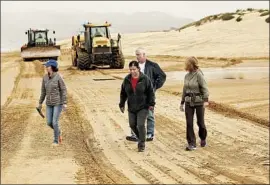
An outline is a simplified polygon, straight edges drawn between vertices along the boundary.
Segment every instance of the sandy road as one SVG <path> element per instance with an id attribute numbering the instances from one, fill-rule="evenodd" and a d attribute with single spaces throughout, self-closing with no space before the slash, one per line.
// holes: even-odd
<path id="1" fill-rule="evenodd" d="M 1 123 L 1 151 L 2 156 L 1 179 L 2 183 L 119 183 L 149 183 L 153 184 L 186 183 L 233 183 L 237 184 L 246 183 L 269 183 L 269 148 L 268 129 L 243 120 L 225 117 L 207 109 L 206 122 L 208 129 L 208 147 L 191 152 L 184 151 L 186 143 L 185 138 L 185 121 L 184 114 L 178 111 L 179 97 L 160 90 L 157 94 L 156 121 L 156 139 L 152 142 L 147 142 L 145 153 L 138 153 L 136 143 L 126 141 L 125 137 L 129 132 L 127 113 L 123 114 L 118 110 L 119 93 L 121 81 L 109 75 L 105 75 L 103 71 L 69 71 L 63 67 L 61 72 L 64 76 L 69 92 L 68 111 L 64 112 L 61 121 L 64 137 L 64 144 L 57 148 L 51 148 L 52 132 L 46 125 L 45 121 L 40 118 L 34 109 L 39 97 L 41 74 L 42 69 L 38 63 L 27 63 L 19 62 L 20 71 L 13 89 L 2 108 Z M 63 61 L 63 64 L 69 64 L 69 61 Z M 107 73 L 111 70 L 103 70 Z"/>
<path id="2" fill-rule="evenodd" d="M 50 147 L 51 142 L 48 140 L 52 138 L 52 133 L 49 129 L 45 127 L 45 122 L 39 117 L 34 108 L 37 103 L 38 96 L 40 89 L 40 85 L 41 77 L 37 70 L 36 65 L 41 65 L 38 63 L 24 63 L 20 61 L 20 72 L 16 79 L 17 79 L 12 92 L 2 109 L 1 124 L 1 152 L 2 156 L 1 161 L 2 165 L 1 172 L 1 179 L 2 183 L 52 183 L 57 182 L 68 183 L 73 182 L 73 175 L 68 174 L 76 172 L 76 166 L 70 157 L 71 155 L 69 151 L 65 151 L 65 147 L 61 148 L 61 152 Z"/>
<path id="3" fill-rule="evenodd" d="M 79 183 L 113 183 L 118 177 L 117 172 L 111 171 L 115 178 L 99 174 L 103 172 L 98 171 L 97 160 L 89 150 L 84 142 L 85 134 L 89 133 L 81 127 L 80 123 L 75 117 L 71 118 L 69 115 L 76 113 L 76 105 L 72 106 L 68 112 L 63 114 L 63 124 L 62 128 L 65 141 L 60 147 L 55 148 L 51 146 L 53 135 L 52 130 L 47 127 L 45 122 L 36 112 L 35 107 L 38 101 L 40 90 L 41 77 L 44 73 L 44 69 L 39 62 L 31 62 L 25 63 L 21 61 L 17 61 L 20 67 L 13 89 L 2 107 L 1 122 L 1 182 L 5 184 L 17 183 L 21 184 L 54 183 L 64 183 L 68 184 Z M 121 182 L 127 183 L 130 182 L 127 178 L 123 177 Z M 10 87 L 4 85 L 1 92 L 7 92 L 5 89 Z"/>
<path id="4" fill-rule="evenodd" d="M 268 175 L 269 162 L 267 156 L 269 155 L 268 148 L 269 144 L 268 137 L 268 130 L 264 128 L 245 121 L 227 118 L 221 115 L 208 111 L 206 119 L 209 131 L 209 146 L 204 149 L 199 149 L 193 153 L 186 152 L 183 150 L 185 146 L 185 119 L 183 114 L 179 113 L 178 106 L 179 98 L 170 94 L 162 92 L 158 93 L 156 113 L 157 121 L 157 136 L 155 141 L 151 143 L 147 143 L 147 151 L 143 154 L 136 153 L 136 144 L 125 141 L 125 137 L 129 132 L 127 115 L 119 112 L 118 108 L 120 80 L 104 81 L 100 79 L 110 79 L 113 77 L 104 75 L 95 71 L 88 72 L 83 75 L 82 74 L 73 76 L 68 80 L 69 88 L 74 96 L 74 100 L 78 103 L 84 112 L 87 119 L 92 126 L 94 131 L 94 136 L 97 140 L 98 145 L 103 151 L 108 160 L 120 171 L 128 177 L 135 183 L 244 183 L 265 183 L 269 182 Z"/>

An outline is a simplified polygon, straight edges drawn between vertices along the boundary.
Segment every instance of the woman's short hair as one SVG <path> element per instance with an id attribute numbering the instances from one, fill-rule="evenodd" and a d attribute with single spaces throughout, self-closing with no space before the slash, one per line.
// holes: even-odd
<path id="1" fill-rule="evenodd" d="M 190 57 L 188 57 L 185 64 L 185 69 L 189 71 L 193 71 L 199 69 L 198 61 L 196 57 L 192 56 Z"/>
<path id="2" fill-rule="evenodd" d="M 51 66 L 53 72 L 58 72 L 59 69 L 57 67 L 53 66 Z"/>
<path id="3" fill-rule="evenodd" d="M 139 62 L 138 62 L 134 60 L 129 63 L 129 67 L 135 66 L 136 67 L 139 69 L 140 69 L 139 64 Z"/>

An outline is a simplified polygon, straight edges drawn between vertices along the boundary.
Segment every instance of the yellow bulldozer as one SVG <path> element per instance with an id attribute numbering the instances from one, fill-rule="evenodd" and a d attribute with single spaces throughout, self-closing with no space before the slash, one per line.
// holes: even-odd
<path id="1" fill-rule="evenodd" d="M 109 27 L 112 25 L 106 22 L 103 24 L 93 24 L 88 22 L 88 23 L 83 25 L 84 27 L 84 34 L 80 34 L 72 37 L 72 65 L 76 67 L 81 70 L 90 69 L 96 67 L 101 67 L 108 66 L 112 69 L 123 69 L 125 64 L 125 60 L 122 52 L 121 43 L 121 36 L 119 33 L 117 40 L 111 38 Z"/>
<path id="2" fill-rule="evenodd" d="M 41 60 L 53 59 L 57 60 L 61 53 L 60 49 L 60 45 L 56 45 L 56 41 L 55 37 L 53 42 L 51 38 L 49 40 L 48 35 L 49 30 L 47 29 L 30 29 L 25 32 L 25 34 L 28 35 L 28 42 L 24 45 L 21 48 L 21 56 L 24 61 L 36 60 L 34 59 Z M 53 31 L 53 34 L 55 34 L 55 31 Z"/>

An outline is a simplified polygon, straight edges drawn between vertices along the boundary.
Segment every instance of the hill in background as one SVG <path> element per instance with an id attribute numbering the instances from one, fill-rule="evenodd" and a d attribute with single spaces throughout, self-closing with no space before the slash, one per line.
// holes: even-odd
<path id="1" fill-rule="evenodd" d="M 134 33 L 151 31 L 164 30 L 169 29 L 173 27 L 179 27 L 194 21 L 194 20 L 187 18 L 181 18 L 175 17 L 165 13 L 159 12 L 139 12 L 131 14 L 119 13 L 86 13 L 82 12 L 74 13 L 45 12 L 24 13 L 22 12 L 15 13 L 11 13 L 1 12 L 1 39 L 1 48 L 19 48 L 24 42 L 25 44 L 27 38 L 24 33 L 27 29 L 32 28 L 45 28 L 54 29 L 56 33 L 57 40 L 63 40 L 61 39 L 71 38 L 71 35 L 76 34 L 82 26 L 85 21 L 96 22 L 98 23 L 108 21 L 112 23 L 112 28 L 111 32 L 130 33 Z"/>

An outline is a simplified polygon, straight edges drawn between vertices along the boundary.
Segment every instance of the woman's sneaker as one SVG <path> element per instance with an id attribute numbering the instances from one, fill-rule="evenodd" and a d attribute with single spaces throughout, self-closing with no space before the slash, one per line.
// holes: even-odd
<path id="1" fill-rule="evenodd" d="M 201 140 L 201 144 L 200 142 L 201 147 L 205 147 L 206 145 L 206 140 Z"/>
<path id="2" fill-rule="evenodd" d="M 196 146 L 190 145 L 189 144 L 186 148 L 186 151 L 191 151 L 196 149 Z"/>
<path id="3" fill-rule="evenodd" d="M 52 142 L 52 146 L 55 147 L 59 146 L 59 144 L 54 142 L 53 144 Z"/>
<path id="4" fill-rule="evenodd" d="M 146 141 L 153 141 L 153 139 L 154 139 L 152 134 L 147 134 Z"/>

